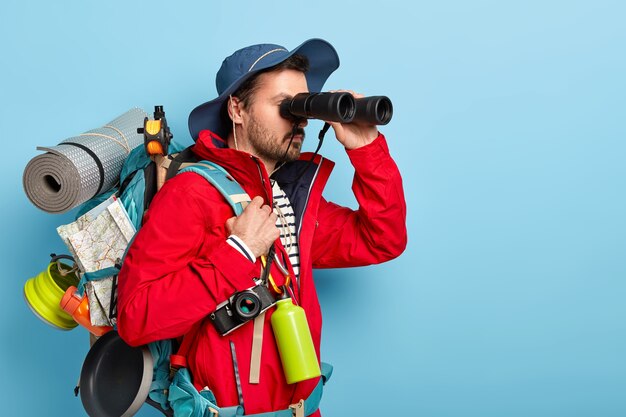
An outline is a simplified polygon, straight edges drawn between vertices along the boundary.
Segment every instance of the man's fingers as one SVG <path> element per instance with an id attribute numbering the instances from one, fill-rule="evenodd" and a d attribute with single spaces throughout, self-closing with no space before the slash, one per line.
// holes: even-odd
<path id="1" fill-rule="evenodd" d="M 259 209 L 267 215 L 268 215 L 272 212 L 272 208 L 268 205 L 264 204 L 264 200 L 263 198 L 259 196 L 255 196 L 246 208 L 246 210 L 250 208 L 250 210 L 255 209 Z"/>
<path id="2" fill-rule="evenodd" d="M 264 203 L 264 201 L 262 197 L 260 196 L 255 196 L 248 205 L 248 207 L 252 206 L 258 208 L 262 207 Z"/>
<path id="3" fill-rule="evenodd" d="M 341 89 L 337 90 L 332 90 L 328 92 L 335 93 L 340 93 L 342 92 L 349 93 L 355 98 L 361 98 L 365 97 L 365 95 L 360 93 L 358 93 L 352 90 Z"/>
<path id="4" fill-rule="evenodd" d="M 227 220 L 225 224 L 227 230 L 229 234 L 232 232 L 234 221 L 235 223 L 236 216 L 234 216 L 228 219 Z"/>

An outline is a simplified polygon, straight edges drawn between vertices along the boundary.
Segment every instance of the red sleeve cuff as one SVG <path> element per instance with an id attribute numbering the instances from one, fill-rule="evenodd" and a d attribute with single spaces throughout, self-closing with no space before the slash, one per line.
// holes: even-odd
<path id="1" fill-rule="evenodd" d="M 201 247 L 199 256 L 205 259 L 212 264 L 237 291 L 241 291 L 251 287 L 254 283 L 254 279 L 259 277 L 260 271 L 260 267 L 249 260 L 224 240 L 217 243 L 213 242 L 210 248 L 205 244 Z"/>
<path id="2" fill-rule="evenodd" d="M 346 149 L 347 154 L 351 158 L 368 157 L 380 155 L 388 155 L 389 151 L 385 137 L 382 133 L 379 132 L 377 138 L 369 144 L 357 148 L 351 149 Z"/>
<path id="3" fill-rule="evenodd" d="M 346 150 L 348 156 L 353 166 L 378 166 L 383 161 L 391 158 L 385 136 L 380 132 L 378 136 L 373 142 L 358 148 Z"/>

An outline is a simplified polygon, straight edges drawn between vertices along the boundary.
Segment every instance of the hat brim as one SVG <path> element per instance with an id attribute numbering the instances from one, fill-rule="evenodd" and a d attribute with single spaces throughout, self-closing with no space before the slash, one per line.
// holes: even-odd
<path id="1" fill-rule="evenodd" d="M 216 98 L 198 106 L 191 112 L 188 121 L 190 133 L 193 139 L 197 140 L 200 131 L 208 129 L 225 139 L 231 129 L 229 125 L 224 125 L 221 113 L 223 105 L 228 97 L 232 94 L 248 79 L 258 73 L 279 64 L 295 54 L 305 55 L 309 61 L 309 69 L 305 75 L 310 92 L 320 92 L 327 79 L 339 66 L 339 57 L 333 46 L 325 40 L 319 39 L 309 39 L 285 55 L 270 57 L 264 60 L 253 70 L 248 72 L 233 83 Z"/>

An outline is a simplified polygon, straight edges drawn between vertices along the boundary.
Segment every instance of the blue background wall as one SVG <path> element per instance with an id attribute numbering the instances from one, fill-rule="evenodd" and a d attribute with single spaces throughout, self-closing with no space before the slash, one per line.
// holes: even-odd
<path id="1" fill-rule="evenodd" d="M 369 94 L 388 94 L 395 103 L 394 121 L 382 129 L 404 176 L 409 212 L 409 247 L 401 258 L 380 266 L 348 270 L 319 271 L 317 281 L 325 316 L 323 356 L 337 367 L 322 404 L 326 416 L 409 415 L 414 416 L 626 416 L 625 312 L 626 186 L 626 54 L 625 6 L 619 1 L 465 1 L 415 2 L 341 1 L 290 2 L 277 0 L 224 2 L 32 1 L 4 0 L 0 6 L 0 126 L 5 156 L 1 165 L 1 252 L 4 258 L 0 311 L 2 415 L 16 416 L 77 416 L 85 414 L 72 392 L 87 348 L 87 333 L 80 329 L 65 333 L 46 327 L 31 314 L 22 299 L 22 284 L 46 266 L 49 252 L 65 250 L 54 228 L 71 220 L 74 212 L 51 216 L 30 205 L 22 189 L 21 174 L 37 145 L 48 145 L 103 124 L 132 106 L 164 105 L 177 140 L 190 144 L 185 122 L 192 107 L 215 96 L 214 75 L 224 57 L 247 43 L 274 42 L 293 48 L 309 37 L 322 37 L 334 43 L 343 63 L 327 84 L 328 89 L 347 88 Z M 339 143 L 328 139 L 322 152 L 339 163 L 326 195 L 341 204 L 355 205 L 350 188 L 352 170 Z M 315 138 L 319 124 L 311 123 L 308 138 Z M 157 415 L 146 408 L 141 416 Z"/>

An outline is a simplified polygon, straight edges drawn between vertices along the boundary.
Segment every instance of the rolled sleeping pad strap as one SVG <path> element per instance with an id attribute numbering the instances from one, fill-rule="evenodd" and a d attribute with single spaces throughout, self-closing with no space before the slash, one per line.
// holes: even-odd
<path id="1" fill-rule="evenodd" d="M 319 382 L 311 393 L 308 398 L 304 400 L 304 416 L 308 416 L 314 413 L 319 407 L 323 392 L 323 387 L 330 377 L 331 377 L 333 369 L 332 365 L 322 362 L 321 365 L 321 370 L 322 376 Z M 229 407 L 220 408 L 219 413 L 219 417 L 294 417 L 294 411 L 290 408 L 284 410 L 255 414 L 242 414 L 242 410 L 240 406 L 235 406 Z"/>
<path id="2" fill-rule="evenodd" d="M 131 150 L 143 144 L 143 135 L 137 133 L 137 128 L 142 126 L 147 113 L 140 109 L 134 108 L 121 115 L 104 126 L 67 139 L 55 146 L 37 148 L 45 153 L 30 160 L 23 173 L 23 187 L 28 198 L 35 206 L 49 213 L 61 213 L 66 212 L 99 194 L 109 190 L 117 184 L 123 164 Z"/>
<path id="3" fill-rule="evenodd" d="M 62 143 L 68 145 L 75 146 L 83 150 L 91 156 L 96 165 L 98 169 L 98 173 L 99 183 L 97 189 L 92 197 L 92 198 L 99 194 L 101 190 L 104 183 L 105 174 L 103 165 L 100 159 L 97 154 L 95 154 L 92 150 L 85 146 L 79 143 L 69 142 L 68 141 Z"/>

